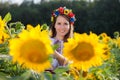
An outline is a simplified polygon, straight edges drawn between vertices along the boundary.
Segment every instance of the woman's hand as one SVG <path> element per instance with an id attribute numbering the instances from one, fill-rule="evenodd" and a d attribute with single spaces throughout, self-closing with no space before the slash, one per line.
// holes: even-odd
<path id="1" fill-rule="evenodd" d="M 64 56 L 60 54 L 58 54 L 60 53 L 55 50 L 54 55 L 53 55 L 58 61 L 61 66 L 65 66 L 68 62 Z"/>

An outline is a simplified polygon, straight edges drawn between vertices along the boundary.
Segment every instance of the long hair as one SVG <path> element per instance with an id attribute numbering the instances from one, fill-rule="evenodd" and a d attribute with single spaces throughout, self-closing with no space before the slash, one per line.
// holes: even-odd
<path id="1" fill-rule="evenodd" d="M 67 16 L 63 14 L 58 15 L 63 17 L 69 22 L 70 26 L 68 27 L 70 27 L 68 32 L 64 37 L 63 41 L 66 42 L 67 42 L 67 39 L 73 37 L 73 25 L 70 24 L 70 18 Z M 55 24 L 58 16 L 55 18 L 53 18 L 53 22 L 51 26 L 51 34 L 52 32 L 51 37 L 54 38 L 55 37 L 57 33 L 55 28 Z"/>

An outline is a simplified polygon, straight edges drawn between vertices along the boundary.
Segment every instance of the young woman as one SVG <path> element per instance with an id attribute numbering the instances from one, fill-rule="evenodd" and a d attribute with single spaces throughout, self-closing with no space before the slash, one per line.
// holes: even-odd
<path id="1" fill-rule="evenodd" d="M 52 23 L 51 30 L 52 35 L 51 33 L 51 39 L 54 45 L 55 44 L 59 45 L 59 47 L 55 50 L 54 55 L 53 64 L 52 62 L 53 69 L 57 68 L 59 66 L 65 66 L 67 64 L 67 60 L 66 59 L 62 54 L 63 43 L 68 41 L 67 40 L 67 39 L 72 37 L 73 35 L 73 30 L 74 26 L 73 25 L 75 20 L 75 16 L 72 11 L 71 9 L 67 9 L 66 7 L 59 7 L 59 8 L 53 11 L 51 19 Z"/>

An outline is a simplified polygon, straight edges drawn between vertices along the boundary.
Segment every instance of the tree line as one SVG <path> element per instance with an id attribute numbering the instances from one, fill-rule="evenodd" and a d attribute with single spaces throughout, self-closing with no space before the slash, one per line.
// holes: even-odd
<path id="1" fill-rule="evenodd" d="M 94 2 L 90 2 L 82 0 L 78 1 L 68 1 L 63 0 L 59 1 L 52 1 L 46 2 L 39 4 L 34 4 L 32 0 L 32 2 L 24 2 L 20 5 L 14 4 L 4 3 L 0 3 L 0 15 L 3 16 L 9 12 L 12 14 L 12 22 L 20 21 L 21 22 L 25 25 L 30 24 L 35 25 L 39 24 L 43 24 L 45 23 L 50 26 L 51 24 L 51 12 L 55 9 L 61 6 L 66 6 L 67 8 L 71 8 L 73 12 L 74 12 L 76 17 L 76 21 L 74 27 L 75 27 L 74 31 L 80 33 L 85 33 L 83 32 L 89 33 L 91 31 L 97 34 L 99 34 L 103 32 L 107 33 L 109 36 L 113 36 L 113 34 L 115 31 L 119 31 L 120 33 L 120 0 L 94 0 Z"/>

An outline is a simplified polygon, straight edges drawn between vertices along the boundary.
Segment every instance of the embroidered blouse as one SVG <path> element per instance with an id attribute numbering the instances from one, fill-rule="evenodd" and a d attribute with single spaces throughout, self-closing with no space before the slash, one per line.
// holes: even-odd
<path id="1" fill-rule="evenodd" d="M 51 38 L 52 42 L 52 45 L 57 44 L 58 46 L 59 47 L 55 50 L 59 52 L 59 54 L 62 54 L 63 45 L 63 41 L 62 40 L 58 40 L 54 38 Z M 53 68 L 54 69 L 58 67 L 59 66 L 61 66 L 56 58 L 53 58 L 52 64 Z"/>

